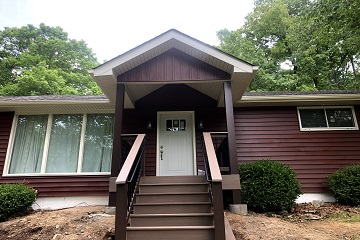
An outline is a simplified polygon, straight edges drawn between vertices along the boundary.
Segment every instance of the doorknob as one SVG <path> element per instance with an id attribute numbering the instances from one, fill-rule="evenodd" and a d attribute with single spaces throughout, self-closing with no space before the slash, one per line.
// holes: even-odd
<path id="1" fill-rule="evenodd" d="M 163 160 L 163 150 L 160 150 L 160 159 Z"/>

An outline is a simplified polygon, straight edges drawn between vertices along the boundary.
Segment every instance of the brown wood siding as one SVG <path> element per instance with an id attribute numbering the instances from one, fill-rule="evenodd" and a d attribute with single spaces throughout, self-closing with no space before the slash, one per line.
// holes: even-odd
<path id="1" fill-rule="evenodd" d="M 11 183 L 24 182 L 35 188 L 38 192 L 38 197 L 51 196 L 62 196 L 60 197 L 70 196 L 103 195 L 108 195 L 108 188 L 109 176 L 78 176 L 36 177 L 2 177 L 6 155 L 6 154 L 14 113 L 4 112 L 0 112 L 0 183 Z"/>
<path id="2" fill-rule="evenodd" d="M 255 161 L 261 159 L 269 159 L 279 161 L 290 166 L 297 172 L 297 176 L 301 183 L 304 193 L 312 193 L 327 192 L 326 180 L 329 174 L 352 163 L 360 162 L 360 131 L 300 131 L 296 107 L 291 107 L 271 108 L 236 108 L 234 114 L 236 130 L 237 158 L 239 163 Z M 355 109 L 359 121 L 360 115 L 360 109 L 358 105 Z"/>
<path id="3" fill-rule="evenodd" d="M 230 79 L 230 75 L 227 73 L 212 66 L 186 54 L 176 49 L 172 49 L 146 62 L 123 74 L 118 76 L 118 81 L 123 82 L 158 82 L 181 81 L 191 81 L 214 80 L 223 80 Z"/>

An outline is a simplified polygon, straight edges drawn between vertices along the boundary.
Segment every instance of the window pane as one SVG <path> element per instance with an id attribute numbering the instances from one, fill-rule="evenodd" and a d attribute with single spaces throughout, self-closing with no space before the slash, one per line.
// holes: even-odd
<path id="1" fill-rule="evenodd" d="M 10 166 L 9 173 L 39 173 L 41 169 L 42 158 L 48 117 L 47 115 L 36 115 L 32 116 L 28 115 L 26 116 L 19 116 L 18 119 L 12 154 Z"/>
<path id="2" fill-rule="evenodd" d="M 83 115 L 54 115 L 53 118 L 49 147 L 48 154 L 46 169 L 46 173 L 55 173 L 72 172 L 76 172 L 77 168 L 79 149 L 79 145 L 81 133 Z"/>
<path id="3" fill-rule="evenodd" d="M 341 108 L 337 109 L 333 108 L 335 109 L 326 109 L 327 116 L 328 120 L 329 127 L 355 127 L 355 124 L 353 119 L 352 110 L 349 108 Z"/>
<path id="4" fill-rule="evenodd" d="M 83 159 L 82 172 L 110 172 L 112 152 L 113 138 L 114 118 L 113 114 L 89 114 L 87 117 L 87 122 L 85 138 Z"/>
<path id="5" fill-rule="evenodd" d="M 303 128 L 319 128 L 324 127 L 326 128 L 327 126 L 324 109 L 299 109 L 300 116 L 301 122 Z"/>

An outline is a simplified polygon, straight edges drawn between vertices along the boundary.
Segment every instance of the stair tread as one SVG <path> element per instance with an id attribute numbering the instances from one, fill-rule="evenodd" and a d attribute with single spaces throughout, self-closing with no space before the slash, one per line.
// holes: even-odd
<path id="1" fill-rule="evenodd" d="M 139 186 L 169 186 L 176 185 L 174 186 L 181 185 L 208 185 L 208 183 L 206 182 L 202 183 L 139 183 Z"/>
<path id="2" fill-rule="evenodd" d="M 143 226 L 139 227 L 127 227 L 127 230 L 135 230 L 133 231 L 140 230 L 155 230 L 153 231 L 162 230 L 199 230 L 214 229 L 214 226 L 156 226 L 146 227 Z"/>
<path id="3" fill-rule="evenodd" d="M 134 203 L 134 205 L 140 205 L 144 206 L 149 205 L 208 205 L 213 203 L 209 202 L 166 202 L 164 203 Z"/>
<path id="4" fill-rule="evenodd" d="M 143 196 L 160 195 L 196 195 L 209 194 L 209 192 L 167 192 L 163 193 L 159 192 L 161 193 L 137 193 L 137 196 Z"/>
<path id="5" fill-rule="evenodd" d="M 131 214 L 130 217 L 180 217 L 185 216 L 183 217 L 190 216 L 212 216 L 215 214 L 211 213 L 173 213 L 169 214 Z"/>

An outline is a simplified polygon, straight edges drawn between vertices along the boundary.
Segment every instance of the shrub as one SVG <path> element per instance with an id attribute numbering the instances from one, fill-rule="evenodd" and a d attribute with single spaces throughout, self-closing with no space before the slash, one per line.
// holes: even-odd
<path id="1" fill-rule="evenodd" d="M 239 165 L 239 171 L 241 182 L 241 192 L 242 200 L 247 203 L 250 210 L 258 212 L 279 211 L 290 210 L 290 209 L 301 192 L 300 184 L 296 178 L 296 173 L 289 167 L 279 162 L 267 160 L 259 160 L 259 161 Z"/>
<path id="2" fill-rule="evenodd" d="M 328 186 L 330 190 L 333 194 L 335 198 L 339 203 L 352 206 L 360 206 L 360 164 L 355 164 L 339 170 L 329 176 L 328 181 Z"/>
<path id="3" fill-rule="evenodd" d="M 36 191 L 32 188 L 29 187 L 22 183 L 18 184 L 0 184 L 0 222 L 4 221 L 11 217 L 18 216 L 22 214 L 29 209 L 36 198 Z"/>

